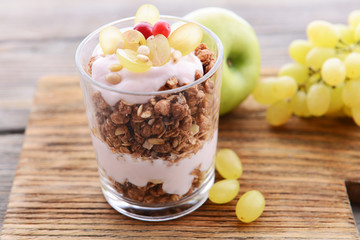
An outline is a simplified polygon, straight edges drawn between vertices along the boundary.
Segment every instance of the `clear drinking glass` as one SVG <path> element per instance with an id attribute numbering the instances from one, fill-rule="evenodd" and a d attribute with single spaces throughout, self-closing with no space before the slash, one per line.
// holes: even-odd
<path id="1" fill-rule="evenodd" d="M 214 55 L 213 66 L 207 73 L 192 83 L 175 89 L 153 92 L 140 92 L 120 91 L 92 79 L 89 69 L 89 63 L 94 50 L 98 43 L 99 32 L 104 26 L 96 30 L 87 36 L 78 47 L 76 54 L 76 63 L 80 76 L 80 81 L 93 144 L 97 159 L 102 191 L 109 204 L 120 213 L 136 219 L 148 221 L 160 221 L 178 218 L 193 211 L 199 207 L 207 200 L 208 192 L 214 181 L 214 165 L 217 141 L 219 108 L 223 51 L 223 47 L 217 36 L 208 29 L 199 25 L 203 31 L 203 40 Z M 127 18 L 107 24 L 106 26 L 112 25 L 120 29 L 128 29 L 133 26 L 134 18 Z M 161 16 L 161 19 L 166 21 L 174 28 L 188 21 L 180 18 L 169 16 Z M 141 103 L 129 103 L 129 99 L 141 100 Z M 109 99 L 117 99 L 116 103 L 107 104 Z M 169 111 L 164 116 L 158 112 Z"/>

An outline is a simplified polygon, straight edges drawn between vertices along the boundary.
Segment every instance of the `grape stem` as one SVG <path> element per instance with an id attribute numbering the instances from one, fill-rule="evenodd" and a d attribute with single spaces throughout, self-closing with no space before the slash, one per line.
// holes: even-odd
<path id="1" fill-rule="evenodd" d="M 356 50 L 360 45 L 360 41 L 358 41 L 352 44 L 348 44 L 341 39 L 340 39 L 338 43 L 335 47 L 336 53 L 350 53 Z"/>
<path id="2" fill-rule="evenodd" d="M 340 39 L 335 47 L 336 53 L 339 54 L 344 54 L 353 52 L 358 51 L 360 52 L 360 40 L 352 44 L 349 44 Z M 312 77 L 316 74 L 319 74 L 320 76 L 318 79 L 314 80 L 312 84 L 317 83 L 322 83 L 332 88 L 336 88 L 335 86 L 331 86 L 326 83 L 321 77 L 321 68 L 317 70 L 313 69 L 312 67 L 308 67 L 309 72 L 308 79 Z M 306 84 L 301 84 L 298 86 L 298 90 L 302 90 L 306 92 L 307 92 L 307 89 Z M 345 81 L 349 79 L 347 77 Z"/>

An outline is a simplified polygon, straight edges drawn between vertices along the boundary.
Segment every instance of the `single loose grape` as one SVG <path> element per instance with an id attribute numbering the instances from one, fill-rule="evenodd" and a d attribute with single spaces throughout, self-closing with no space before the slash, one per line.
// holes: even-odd
<path id="1" fill-rule="evenodd" d="M 308 68 L 301 64 L 297 63 L 288 63 L 281 67 L 281 68 L 279 72 L 279 76 L 289 76 L 295 79 L 298 84 L 302 84 L 306 82 L 308 78 L 309 74 L 309 72 Z"/>
<path id="2" fill-rule="evenodd" d="M 330 58 L 326 60 L 322 66 L 321 70 L 321 74 L 324 81 L 325 82 L 331 86 L 335 86 L 339 84 L 343 83 L 346 77 L 346 70 L 345 65 L 342 61 L 337 58 Z"/>
<path id="3" fill-rule="evenodd" d="M 307 105 L 310 113 L 315 116 L 321 116 L 325 114 L 328 110 L 330 105 L 330 89 L 326 86 L 323 84 L 319 83 L 311 86 L 308 92 L 307 97 Z"/>
<path id="4" fill-rule="evenodd" d="M 319 20 L 310 23 L 307 27 L 307 34 L 310 41 L 314 46 L 321 47 L 328 47 L 333 48 L 337 44 L 339 39 L 339 35 L 334 26 L 328 22 Z"/>
<path id="5" fill-rule="evenodd" d="M 355 52 L 351 52 L 346 58 L 344 62 L 346 69 L 346 76 L 354 79 L 360 77 L 360 54 Z"/>
<path id="6" fill-rule="evenodd" d="M 232 150 L 230 149 L 222 149 L 217 153 L 216 157 L 215 166 L 220 175 L 226 179 L 238 179 L 242 174 L 243 169 L 241 161 L 237 154 Z"/>
<path id="7" fill-rule="evenodd" d="M 222 204 L 227 203 L 233 200 L 237 195 L 240 189 L 240 186 L 238 180 L 234 179 L 226 179 L 217 182 L 212 186 L 209 192 L 209 200 L 217 204 Z"/>
<path id="8" fill-rule="evenodd" d="M 269 123 L 274 126 L 279 126 L 284 124 L 288 121 L 292 114 L 291 103 L 285 100 L 280 100 L 269 107 L 266 112 L 266 118 Z"/>
<path id="9" fill-rule="evenodd" d="M 306 56 L 310 50 L 311 50 L 312 46 L 308 41 L 304 40 L 295 40 L 290 44 L 289 49 L 289 54 L 292 59 L 301 64 L 305 64 Z"/>
<path id="10" fill-rule="evenodd" d="M 260 192 L 256 190 L 251 190 L 242 195 L 238 201 L 236 207 L 236 214 L 239 220 L 245 223 L 249 223 L 254 221 L 259 217 L 260 217 L 264 210 L 265 206 L 265 199 L 261 192 Z"/>

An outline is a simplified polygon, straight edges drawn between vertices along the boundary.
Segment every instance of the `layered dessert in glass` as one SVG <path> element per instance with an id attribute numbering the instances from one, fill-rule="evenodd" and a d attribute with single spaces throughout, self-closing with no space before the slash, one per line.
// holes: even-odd
<path id="1" fill-rule="evenodd" d="M 159 221 L 173 219 L 191 212 L 200 206 L 207 198 L 207 193 L 214 180 L 214 162 L 217 140 L 221 76 L 222 46 L 218 38 L 209 30 L 195 23 L 191 23 L 179 18 L 158 15 L 156 7 L 145 5 L 138 10 L 136 17 L 117 21 L 100 28 L 91 34 L 82 42 L 77 51 L 76 60 L 81 76 L 81 83 L 93 144 L 97 159 L 104 196 L 113 208 L 126 215 L 138 219 L 150 221 Z"/>

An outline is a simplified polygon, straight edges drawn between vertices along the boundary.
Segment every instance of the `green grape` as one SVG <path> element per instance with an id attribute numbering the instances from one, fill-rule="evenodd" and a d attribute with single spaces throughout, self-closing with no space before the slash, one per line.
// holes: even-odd
<path id="1" fill-rule="evenodd" d="M 347 116 L 352 118 L 353 117 L 352 114 L 352 109 L 350 107 L 344 106 L 343 109 L 344 114 Z"/>
<path id="2" fill-rule="evenodd" d="M 298 63 L 290 63 L 286 64 L 281 68 L 279 72 L 279 76 L 290 76 L 295 79 L 298 84 L 304 84 L 307 80 L 309 75 L 309 71 L 307 67 Z"/>
<path id="3" fill-rule="evenodd" d="M 355 41 L 360 41 L 360 24 L 356 27 L 354 35 Z"/>
<path id="4" fill-rule="evenodd" d="M 333 88 L 330 88 L 330 104 L 326 114 L 330 115 L 333 114 L 338 113 L 343 108 L 342 93 L 345 85 L 346 84 L 342 83 Z"/>
<path id="5" fill-rule="evenodd" d="M 340 38 L 344 43 L 351 44 L 355 43 L 354 33 L 354 29 L 351 27 L 347 25 L 341 24 L 336 24 L 335 27 L 339 34 L 340 34 Z"/>
<path id="6" fill-rule="evenodd" d="M 301 64 L 305 64 L 306 55 L 307 55 L 310 50 L 311 50 L 312 46 L 308 41 L 304 40 L 295 40 L 290 44 L 289 49 L 289 54 L 292 59 Z"/>
<path id="7" fill-rule="evenodd" d="M 170 59 L 171 54 L 171 50 L 168 39 L 162 34 L 157 34 L 157 35 L 153 37 L 149 37 L 146 41 L 147 41 L 147 45 L 150 51 L 149 57 L 154 67 L 155 66 L 162 66 L 167 63 Z"/>
<path id="8" fill-rule="evenodd" d="M 258 218 L 260 217 L 264 210 L 265 206 L 265 199 L 261 192 L 260 192 L 256 190 L 251 190 L 242 195 L 238 201 L 236 207 L 236 212 L 237 218 L 241 221 L 245 223 L 249 223 L 254 221 Z"/>
<path id="9" fill-rule="evenodd" d="M 310 23 L 307 27 L 307 35 L 309 39 L 309 40 L 314 46 L 321 47 L 328 47 L 333 48 L 337 44 L 339 39 L 339 35 L 334 26 L 328 22 L 324 21 L 317 20 Z"/>
<path id="10" fill-rule="evenodd" d="M 355 10 L 350 13 L 348 18 L 348 22 L 351 27 L 356 28 L 360 23 L 360 10 Z"/>
<path id="11" fill-rule="evenodd" d="M 360 77 L 360 54 L 355 52 L 351 53 L 346 57 L 346 58 L 344 62 L 346 69 L 346 76 L 350 78 L 356 78 Z"/>
<path id="12" fill-rule="evenodd" d="M 292 110 L 293 113 L 298 116 L 303 117 L 309 117 L 310 115 L 310 113 L 307 106 L 306 99 L 306 93 L 303 91 L 298 91 L 293 97 L 290 102 Z"/>
<path id="13" fill-rule="evenodd" d="M 216 158 L 215 165 L 216 169 L 223 178 L 228 179 L 238 179 L 242 174 L 243 169 L 241 161 L 238 156 L 233 150 L 229 149 L 222 149 L 217 153 Z"/>
<path id="14" fill-rule="evenodd" d="M 276 80 L 276 78 L 266 78 L 260 81 L 259 81 L 252 94 L 253 94 L 254 99 L 258 102 L 262 104 L 271 104 L 277 101 L 273 92 L 273 86 Z"/>
<path id="15" fill-rule="evenodd" d="M 281 100 L 273 104 L 267 109 L 266 114 L 266 118 L 269 123 L 274 126 L 279 126 L 285 124 L 289 119 L 291 117 L 292 111 L 290 102 L 289 102 L 285 100 Z"/>
<path id="16" fill-rule="evenodd" d="M 99 43 L 104 54 L 114 54 L 116 50 L 116 49 L 125 47 L 125 40 L 123 35 L 119 29 L 113 26 L 107 26 L 109 27 L 105 27 L 100 31 L 99 36 Z"/>
<path id="17" fill-rule="evenodd" d="M 238 180 L 234 179 L 226 179 L 217 182 L 212 186 L 209 192 L 209 200 L 217 204 L 222 204 L 227 203 L 233 200 L 237 195 L 240 189 L 240 186 Z"/>
<path id="18" fill-rule="evenodd" d="M 171 47 L 181 52 L 183 56 L 187 55 L 196 49 L 196 48 L 200 43 L 203 37 L 203 31 L 197 24 L 193 23 L 187 23 L 174 30 L 168 38 L 169 43 Z"/>
<path id="19" fill-rule="evenodd" d="M 298 87 L 296 82 L 295 79 L 289 76 L 282 76 L 277 78 L 273 86 L 273 92 L 276 99 L 281 100 L 285 99 L 290 98 L 296 93 Z"/>
<path id="20" fill-rule="evenodd" d="M 321 77 L 321 74 L 318 72 L 317 72 L 313 74 L 309 77 L 307 82 L 305 83 L 306 91 L 309 91 L 310 87 L 314 84 L 320 81 Z"/>
<path id="21" fill-rule="evenodd" d="M 328 58 L 335 57 L 336 55 L 335 49 L 333 48 L 314 48 L 310 50 L 306 57 L 306 65 L 307 67 L 311 67 L 314 70 L 319 70 L 323 64 Z"/>
<path id="22" fill-rule="evenodd" d="M 356 107 L 351 109 L 353 119 L 358 126 L 360 126 L 360 107 Z"/>
<path id="23" fill-rule="evenodd" d="M 330 89 L 326 86 L 324 84 L 318 83 L 313 85 L 312 85 L 309 90 L 307 96 L 307 105 L 310 113 L 315 116 L 321 116 L 325 114 L 329 108 L 330 104 Z"/>
<path id="24" fill-rule="evenodd" d="M 154 5 L 148 4 L 144 4 L 138 8 L 137 13 L 136 11 L 135 25 L 141 22 L 145 21 L 150 23 L 153 25 L 158 21 L 160 20 L 160 15 L 159 11 Z"/>
<path id="25" fill-rule="evenodd" d="M 330 59 L 326 60 L 322 66 L 321 70 L 321 74 L 324 81 L 325 82 L 331 86 L 335 86 L 342 83 L 345 80 L 346 76 L 346 70 L 345 65 L 342 61 L 337 58 L 328 58 Z"/>
<path id="26" fill-rule="evenodd" d="M 342 98 L 344 105 L 345 105 L 352 108 L 359 107 L 360 107 L 360 79 L 356 79 L 358 80 L 353 80 L 347 81 L 343 90 L 342 94 Z"/>
<path id="27" fill-rule="evenodd" d="M 134 51 L 129 49 L 117 49 L 116 54 L 119 61 L 122 66 L 128 70 L 134 72 L 144 72 L 148 70 L 152 65 L 151 61 L 147 58 L 148 61 L 144 61 L 139 59 L 137 56 L 138 56 L 137 52 Z"/>

